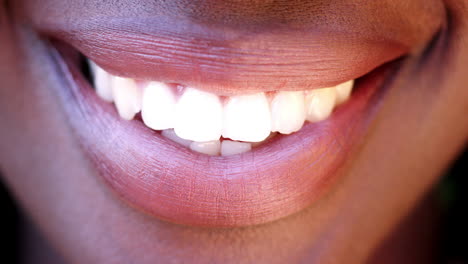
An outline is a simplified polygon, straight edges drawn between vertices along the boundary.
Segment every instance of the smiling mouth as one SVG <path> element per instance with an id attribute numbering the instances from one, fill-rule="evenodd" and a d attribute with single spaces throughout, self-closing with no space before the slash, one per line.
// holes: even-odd
<path id="1" fill-rule="evenodd" d="M 321 75 L 314 71 L 310 82 L 302 80 L 303 73 L 288 77 L 280 74 L 275 86 L 276 63 L 268 74 L 268 79 L 264 76 L 258 80 L 245 74 L 245 69 L 238 73 L 246 78 L 246 82 L 238 82 L 239 76 L 226 71 L 201 71 L 199 76 L 188 75 L 179 68 L 169 68 L 155 57 L 134 58 L 133 54 L 109 52 L 93 52 L 81 38 L 63 36 L 51 42 L 58 52 L 52 52 L 58 67 L 58 73 L 64 79 L 63 106 L 70 117 L 69 122 L 86 156 L 106 184 L 131 206 L 158 218 L 181 224 L 220 227 L 246 226 L 273 221 L 304 209 L 326 192 L 339 177 L 343 164 L 360 145 L 377 105 L 399 66 L 404 50 L 377 43 L 374 50 L 381 57 L 366 56 L 352 68 L 353 60 L 344 59 L 342 64 L 353 69 L 337 75 L 338 70 L 323 73 L 323 80 L 316 77 Z M 161 72 L 135 66 L 139 61 L 144 64 L 156 63 Z M 81 69 L 83 61 L 92 74 L 88 80 Z M 198 67 L 194 58 L 186 62 L 192 67 Z M 259 64 L 266 73 L 267 64 Z M 281 69 L 295 66 L 284 64 Z M 231 83 L 227 80 L 228 76 L 234 76 Z M 267 80 L 270 85 L 265 85 L 261 80 Z M 255 87 L 250 85 L 256 82 L 260 84 Z M 332 49 L 324 53 L 334 54 Z M 85 57 L 80 63 L 78 56 Z M 375 44 L 362 45 L 367 48 Z"/>

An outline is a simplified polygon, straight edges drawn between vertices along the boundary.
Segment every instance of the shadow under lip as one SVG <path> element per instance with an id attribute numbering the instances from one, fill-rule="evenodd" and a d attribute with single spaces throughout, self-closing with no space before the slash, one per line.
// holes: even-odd
<path id="1" fill-rule="evenodd" d="M 120 119 L 113 106 L 99 99 L 63 47 L 58 46 L 59 52 L 52 53 L 63 81 L 64 107 L 68 115 L 74 117 L 68 119 L 85 154 L 105 183 L 129 204 L 153 216 L 180 224 L 219 227 L 245 226 L 269 222 L 294 213 L 310 205 L 339 178 L 338 170 L 353 149 L 363 137 L 374 106 L 378 100 L 383 89 L 378 89 L 384 84 L 395 64 L 384 65 L 357 81 L 355 92 L 350 101 L 338 108 L 327 121 L 306 124 L 300 131 L 288 136 L 277 137 L 269 143 L 241 155 L 222 157 L 212 157 L 195 153 L 162 137 L 139 121 L 124 121 Z"/>

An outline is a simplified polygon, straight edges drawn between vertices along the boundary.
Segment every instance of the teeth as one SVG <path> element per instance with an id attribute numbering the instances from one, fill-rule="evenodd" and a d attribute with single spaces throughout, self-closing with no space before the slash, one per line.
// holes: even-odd
<path id="1" fill-rule="evenodd" d="M 113 101 L 113 99 L 111 81 L 111 76 L 101 68 L 91 61 L 88 62 L 90 62 L 91 70 L 93 74 L 94 80 L 94 84 L 96 92 L 100 97 L 106 101 L 111 102 Z"/>
<path id="2" fill-rule="evenodd" d="M 249 143 L 243 142 L 239 142 L 228 140 L 223 140 L 221 144 L 221 155 L 223 156 L 227 156 L 239 154 L 247 152 L 251 150 L 251 144 Z"/>
<path id="3" fill-rule="evenodd" d="M 191 88 L 187 88 L 184 92 L 176 106 L 175 123 L 174 130 L 179 137 L 190 140 L 200 142 L 204 142 L 218 140 L 221 135 L 223 120 L 223 107 L 219 98 L 219 97 L 213 94 Z"/>
<path id="4" fill-rule="evenodd" d="M 353 86 L 354 86 L 354 80 L 353 80 L 346 82 L 339 85 L 335 87 L 336 91 L 336 103 L 337 105 L 347 101 L 351 94 Z"/>
<path id="5" fill-rule="evenodd" d="M 149 127 L 155 130 L 162 130 L 172 128 L 174 128 L 175 113 L 176 105 L 176 99 L 174 94 L 169 86 L 163 83 L 159 82 L 151 82 L 144 90 L 143 94 L 142 103 L 142 118 L 144 123 Z"/>
<path id="6" fill-rule="evenodd" d="M 282 134 L 291 134 L 301 129 L 305 120 L 312 122 L 318 122 L 327 119 L 331 114 L 335 106 L 341 104 L 349 99 L 354 85 L 353 80 L 341 84 L 334 87 L 317 89 L 306 91 L 281 91 L 269 94 L 260 93 L 227 97 L 222 101 L 220 97 L 214 94 L 188 87 L 179 92 L 169 85 L 161 82 L 148 82 L 146 86 L 135 80 L 111 75 L 91 61 L 90 62 L 96 93 L 103 99 L 114 103 L 120 116 L 124 119 L 131 121 L 139 111 L 145 125 L 154 130 L 161 130 L 163 136 L 195 151 L 203 154 L 229 156 L 246 152 L 264 143 L 269 136 L 273 136 L 278 132 Z"/>
<path id="7" fill-rule="evenodd" d="M 224 118 L 223 137 L 239 141 L 258 142 L 267 138 L 271 130 L 271 115 L 268 101 L 264 93 L 258 93 L 252 95 L 234 96 L 229 98 L 224 109 Z"/>
<path id="8" fill-rule="evenodd" d="M 192 142 L 190 146 L 190 148 L 194 151 L 208 155 L 210 155 L 215 156 L 220 154 L 221 147 L 221 143 L 220 140 L 213 140 L 215 141 L 205 142 Z"/>
<path id="9" fill-rule="evenodd" d="M 305 100 L 307 120 L 311 122 L 318 122 L 323 120 L 329 117 L 335 105 L 336 97 L 336 92 L 334 88 L 323 88 L 321 89 L 317 89 L 306 92 Z"/>
<path id="10" fill-rule="evenodd" d="M 141 93 L 135 81 L 131 79 L 118 77 L 113 77 L 111 81 L 112 85 L 112 90 L 116 107 L 120 116 L 124 119 L 129 120 L 133 119 L 136 114 L 141 110 Z"/>
<path id="11" fill-rule="evenodd" d="M 297 92 L 286 91 L 284 92 L 278 92 L 274 97 L 271 103 L 272 129 L 271 127 L 271 132 L 279 132 L 283 134 L 289 134 L 298 131 L 302 127 L 305 120 L 306 113 L 305 112 L 305 105 L 304 92 L 301 91 Z"/>
<path id="12" fill-rule="evenodd" d="M 192 141 L 184 139 L 181 138 L 177 136 L 173 129 L 166 129 L 168 130 L 164 130 L 161 132 L 162 136 L 163 136 L 183 146 L 188 147 L 192 144 Z"/>

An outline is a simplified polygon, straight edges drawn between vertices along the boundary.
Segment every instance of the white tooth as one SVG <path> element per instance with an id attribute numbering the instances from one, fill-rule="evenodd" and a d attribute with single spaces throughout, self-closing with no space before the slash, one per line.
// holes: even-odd
<path id="1" fill-rule="evenodd" d="M 300 91 L 284 91 L 280 92 L 277 92 L 271 103 L 272 128 L 271 131 L 275 132 L 279 132 L 283 134 L 289 134 L 297 131 L 301 129 L 305 120 L 306 113 L 305 112 L 305 105 L 304 92 Z"/>
<path id="2" fill-rule="evenodd" d="M 353 80 L 346 82 L 338 85 L 338 86 L 335 87 L 336 91 L 336 103 L 337 105 L 342 103 L 346 101 L 349 98 L 353 88 L 354 82 L 354 80 Z"/>
<path id="3" fill-rule="evenodd" d="M 117 109 L 119 114 L 123 119 L 130 120 L 141 110 L 141 92 L 137 85 L 135 81 L 131 79 L 113 76 L 112 79 L 112 90 L 115 103 Z"/>
<path id="4" fill-rule="evenodd" d="M 184 139 L 181 138 L 177 136 L 173 129 L 166 129 L 161 132 L 162 136 L 163 136 L 181 145 L 186 147 L 190 147 L 192 141 Z"/>
<path id="5" fill-rule="evenodd" d="M 113 101 L 113 98 L 111 84 L 111 77 L 108 73 L 91 61 L 89 61 L 89 63 L 91 67 L 91 71 L 94 78 L 94 85 L 96 92 L 102 99 L 106 101 L 111 102 Z"/>
<path id="6" fill-rule="evenodd" d="M 192 142 L 190 146 L 190 149 L 197 152 L 209 155 L 215 156 L 220 154 L 221 143 L 220 140 L 213 140 L 215 141 L 203 142 Z"/>
<path id="7" fill-rule="evenodd" d="M 167 85 L 163 83 L 159 82 L 152 82 L 143 90 L 142 107 L 142 118 L 144 123 L 149 127 L 155 130 L 162 130 L 167 129 L 174 128 L 175 111 L 176 103 L 176 99 L 174 94 L 171 88 Z"/>
<path id="8" fill-rule="evenodd" d="M 177 135 L 182 138 L 194 141 L 203 142 L 218 140 L 221 135 L 223 116 L 222 114 L 223 110 L 222 104 L 218 96 L 213 94 L 187 87 L 176 105 L 176 109 L 174 129 Z"/>
<path id="9" fill-rule="evenodd" d="M 271 130 L 271 115 L 268 101 L 264 93 L 258 93 L 256 94 L 230 97 L 227 102 L 224 108 L 224 118 L 223 137 L 241 141 L 258 142 L 267 138 Z"/>
<path id="10" fill-rule="evenodd" d="M 251 149 L 251 144 L 249 143 L 243 142 L 239 142 L 228 140 L 223 140 L 221 144 L 221 155 L 224 156 L 234 155 L 239 154 L 250 151 Z"/>
<path id="11" fill-rule="evenodd" d="M 306 92 L 305 101 L 306 108 L 307 120 L 311 122 L 316 122 L 321 121 L 329 117 L 334 107 L 336 99 L 336 92 L 334 88 L 320 88 L 322 89 L 317 89 Z"/>

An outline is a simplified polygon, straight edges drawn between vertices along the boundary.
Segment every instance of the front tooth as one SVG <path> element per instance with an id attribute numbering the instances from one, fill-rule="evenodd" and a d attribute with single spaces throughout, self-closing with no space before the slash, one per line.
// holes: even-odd
<path id="1" fill-rule="evenodd" d="M 192 142 L 190 146 L 190 149 L 197 152 L 209 155 L 215 156 L 220 154 L 221 143 L 220 140 L 213 140 L 215 141 L 203 142 Z"/>
<path id="2" fill-rule="evenodd" d="M 338 85 L 338 86 L 335 87 L 336 93 L 336 103 L 337 105 L 342 103 L 346 101 L 349 98 L 354 85 L 354 80 L 353 80 L 346 82 Z"/>
<path id="3" fill-rule="evenodd" d="M 234 155 L 243 153 L 247 152 L 251 150 L 251 144 L 246 142 L 239 142 L 228 140 L 223 140 L 221 144 L 221 155 L 224 156 Z"/>
<path id="4" fill-rule="evenodd" d="M 112 91 L 116 107 L 120 115 L 123 119 L 130 120 L 141 110 L 141 92 L 137 85 L 135 81 L 131 79 L 114 76 L 112 79 Z"/>
<path id="5" fill-rule="evenodd" d="M 283 134 L 289 134 L 297 131 L 301 129 L 305 120 L 306 113 L 305 112 L 305 105 L 304 92 L 300 91 L 287 91 L 276 93 L 271 103 L 272 128 L 271 131 L 274 132 L 279 132 Z"/>
<path id="6" fill-rule="evenodd" d="M 324 88 L 312 90 L 306 92 L 305 101 L 306 108 L 307 120 L 311 122 L 316 122 L 321 121 L 329 117 L 335 105 L 336 97 L 336 92 L 334 87 L 332 88 Z"/>
<path id="7" fill-rule="evenodd" d="M 184 139 L 181 138 L 177 136 L 173 129 L 166 129 L 161 132 L 162 136 L 163 136 L 181 145 L 186 147 L 190 147 L 192 141 Z"/>
<path id="8" fill-rule="evenodd" d="M 162 130 L 167 129 L 174 128 L 175 111 L 176 103 L 176 99 L 174 94 L 171 88 L 167 85 L 163 83 L 159 82 L 151 82 L 144 90 L 143 94 L 142 103 L 142 118 L 144 123 L 149 127 L 155 130 Z"/>
<path id="9" fill-rule="evenodd" d="M 89 64 L 91 67 L 91 71 L 93 75 L 94 79 L 94 88 L 96 89 L 96 93 L 103 99 L 108 102 L 112 102 L 113 100 L 112 95 L 111 76 L 104 70 L 100 67 L 96 65 L 97 64 L 89 60 Z"/>
<path id="10" fill-rule="evenodd" d="M 258 142 L 267 138 L 271 130 L 271 115 L 267 98 L 264 93 L 258 93 L 256 94 L 230 97 L 224 108 L 224 118 L 223 137 L 239 141 Z"/>
<path id="11" fill-rule="evenodd" d="M 219 97 L 213 94 L 191 88 L 187 88 L 184 92 L 176 106 L 175 122 L 174 129 L 177 135 L 182 138 L 195 141 L 202 142 L 217 140 L 220 138 L 221 134 L 223 118 L 223 108 Z"/>

